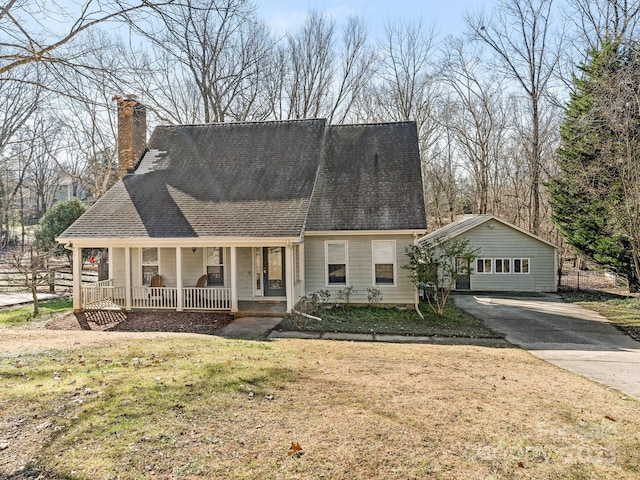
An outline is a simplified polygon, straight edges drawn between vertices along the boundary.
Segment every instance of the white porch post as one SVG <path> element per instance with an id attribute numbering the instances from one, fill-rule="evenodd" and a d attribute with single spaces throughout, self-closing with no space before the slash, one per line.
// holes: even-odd
<path id="1" fill-rule="evenodd" d="M 285 248 L 285 290 L 287 306 L 287 313 L 290 313 L 294 306 L 293 297 L 294 299 L 294 285 L 293 278 L 294 260 L 293 249 L 291 245 L 287 244 Z"/>
<path id="2" fill-rule="evenodd" d="M 231 272 L 230 278 L 231 282 L 231 312 L 238 312 L 238 303 L 237 280 L 237 264 L 236 247 L 232 245 L 231 250 L 230 260 Z"/>
<path id="3" fill-rule="evenodd" d="M 83 311 L 82 286 L 82 249 L 79 247 L 73 246 L 72 255 L 72 273 L 73 285 L 72 289 L 73 299 L 73 309 L 74 313 L 79 313 Z"/>
<path id="4" fill-rule="evenodd" d="M 183 290 L 182 286 L 183 282 L 182 273 L 182 248 L 178 246 L 176 249 L 176 285 L 177 289 L 176 302 L 177 300 L 176 309 L 178 311 L 183 311 Z"/>
<path id="5" fill-rule="evenodd" d="M 113 248 L 109 246 L 108 251 L 108 279 L 113 280 L 114 272 L 114 265 Z"/>
<path id="6" fill-rule="evenodd" d="M 131 296 L 131 274 L 132 270 L 131 265 L 131 247 L 125 247 L 125 310 L 131 310 L 132 301 Z"/>

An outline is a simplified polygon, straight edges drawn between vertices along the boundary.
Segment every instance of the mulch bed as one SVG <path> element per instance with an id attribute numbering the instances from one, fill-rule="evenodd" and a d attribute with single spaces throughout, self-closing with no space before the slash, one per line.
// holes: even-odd
<path id="1" fill-rule="evenodd" d="M 87 330 L 110 331 L 146 332 L 177 332 L 211 334 L 232 322 L 235 317 L 229 313 L 157 311 L 132 312 L 114 311 L 101 311 L 67 315 L 53 320 L 46 324 L 46 328 L 57 330 Z"/>

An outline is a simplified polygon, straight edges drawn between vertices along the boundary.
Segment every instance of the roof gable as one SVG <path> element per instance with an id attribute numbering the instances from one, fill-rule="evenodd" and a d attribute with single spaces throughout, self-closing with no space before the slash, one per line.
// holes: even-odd
<path id="1" fill-rule="evenodd" d="M 492 215 L 485 214 L 483 215 L 466 215 L 455 221 L 419 239 L 418 242 L 422 244 L 435 244 L 450 240 L 459 236 L 481 225 L 490 221 L 498 222 L 527 236 L 556 249 L 559 247 L 529 232 L 506 221 Z"/>

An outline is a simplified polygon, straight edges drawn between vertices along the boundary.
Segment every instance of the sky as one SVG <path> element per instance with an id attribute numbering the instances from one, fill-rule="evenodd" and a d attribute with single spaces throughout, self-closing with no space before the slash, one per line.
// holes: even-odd
<path id="1" fill-rule="evenodd" d="M 465 11 L 473 12 L 483 7 L 489 12 L 495 2 L 488 0 L 253 0 L 258 7 L 258 16 L 263 19 L 276 31 L 282 33 L 294 29 L 302 24 L 306 13 L 310 10 L 316 10 L 328 13 L 338 21 L 346 16 L 355 14 L 363 18 L 367 24 L 371 35 L 378 38 L 384 30 L 384 24 L 386 20 L 416 20 L 421 18 L 427 27 L 434 26 L 439 37 L 444 37 L 448 35 L 458 36 L 462 34 L 465 28 L 463 17 Z"/>

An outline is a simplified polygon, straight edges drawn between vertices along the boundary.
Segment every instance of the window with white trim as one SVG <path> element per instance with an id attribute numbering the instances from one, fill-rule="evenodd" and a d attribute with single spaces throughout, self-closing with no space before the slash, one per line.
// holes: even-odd
<path id="1" fill-rule="evenodd" d="M 530 263 L 528 258 L 518 258 L 513 260 L 513 274 L 529 274 L 530 270 Z"/>
<path id="2" fill-rule="evenodd" d="M 474 273 L 483 274 L 491 274 L 492 272 L 492 266 L 493 262 L 491 258 L 480 258 L 476 259 L 476 272 Z"/>
<path id="3" fill-rule="evenodd" d="M 326 284 L 327 286 L 336 285 L 347 285 L 348 279 L 348 267 L 347 263 L 348 251 L 348 246 L 347 241 L 325 241 Z"/>
<path id="4" fill-rule="evenodd" d="M 507 258 L 496 258 L 495 261 L 495 273 L 498 274 L 507 274 L 511 273 L 511 259 Z"/>
<path id="5" fill-rule="evenodd" d="M 374 285 L 395 285 L 396 258 L 396 244 L 395 240 L 372 240 L 372 253 L 373 275 Z"/>
<path id="6" fill-rule="evenodd" d="M 152 278 L 159 273 L 159 253 L 158 248 L 141 248 L 142 282 L 142 286 L 150 286 Z"/>
<path id="7" fill-rule="evenodd" d="M 224 286 L 224 255 L 222 247 L 206 247 L 206 261 L 207 283 L 208 286 Z"/>

